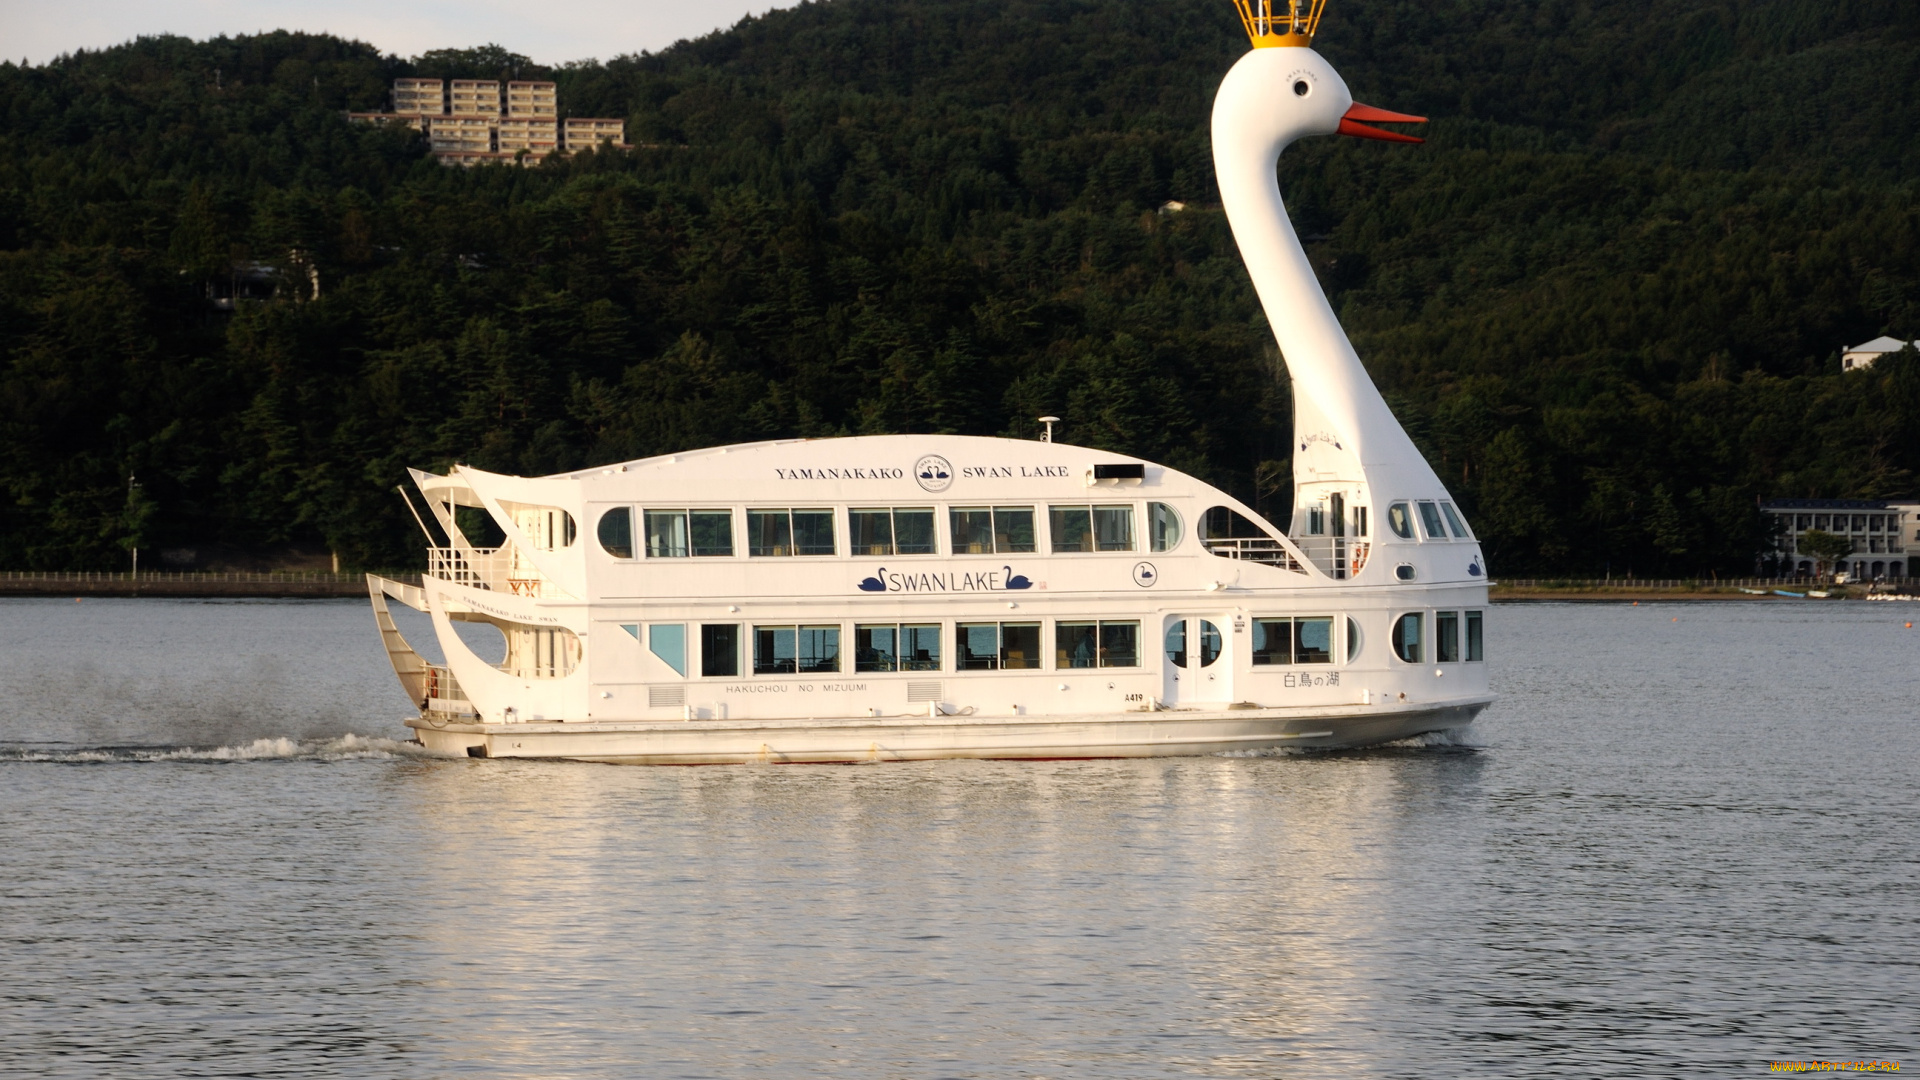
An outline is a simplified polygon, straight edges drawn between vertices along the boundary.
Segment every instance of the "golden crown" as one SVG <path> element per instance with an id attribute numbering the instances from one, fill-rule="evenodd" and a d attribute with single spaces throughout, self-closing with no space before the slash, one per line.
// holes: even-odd
<path id="1" fill-rule="evenodd" d="M 1254 48 L 1290 46 L 1297 47 L 1310 46 L 1327 0 L 1233 0 Z M 1283 4 L 1285 10 L 1275 10 Z"/>

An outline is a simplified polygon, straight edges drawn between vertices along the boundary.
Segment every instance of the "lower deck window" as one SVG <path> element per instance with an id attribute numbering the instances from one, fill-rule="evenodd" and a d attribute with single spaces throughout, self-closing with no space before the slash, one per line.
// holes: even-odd
<path id="1" fill-rule="evenodd" d="M 941 671 L 940 626 L 936 624 L 860 624 L 855 627 L 855 670 L 859 672 Z"/>
<path id="2" fill-rule="evenodd" d="M 1435 615 L 1435 654 L 1436 662 L 1457 662 L 1460 658 L 1459 644 L 1459 613 L 1454 611 L 1437 611 Z"/>
<path id="3" fill-rule="evenodd" d="M 1253 622 L 1253 665 L 1319 664 L 1331 663 L 1333 659 L 1333 619 L 1329 617 L 1301 617 L 1297 618 L 1256 618 Z"/>
<path id="4" fill-rule="evenodd" d="M 1057 668 L 1139 667 L 1139 621 L 1084 622 L 1061 622 L 1056 624 L 1056 664 Z"/>
<path id="5" fill-rule="evenodd" d="M 754 626 L 754 675 L 839 672 L 840 632 L 839 626 Z"/>
<path id="6" fill-rule="evenodd" d="M 1414 612 L 1400 616 L 1393 624 L 1392 637 L 1393 652 L 1402 660 L 1409 663 L 1421 663 L 1423 655 L 1422 639 L 1423 617 L 1421 613 Z"/>
<path id="7" fill-rule="evenodd" d="M 701 629 L 701 672 L 704 677 L 737 677 L 739 673 L 739 627 L 734 624 L 702 624 Z"/>
<path id="8" fill-rule="evenodd" d="M 1041 668 L 1041 646 L 1040 623 L 961 623 L 956 625 L 956 665 L 959 670 L 1032 670 Z"/>
<path id="9" fill-rule="evenodd" d="M 1466 611 L 1465 616 L 1466 640 L 1466 660 L 1470 662 L 1484 661 L 1483 611 Z"/>
<path id="10" fill-rule="evenodd" d="M 648 627 L 648 647 L 653 654 L 682 676 L 686 675 L 685 653 L 686 637 L 684 623 L 653 624 Z"/>

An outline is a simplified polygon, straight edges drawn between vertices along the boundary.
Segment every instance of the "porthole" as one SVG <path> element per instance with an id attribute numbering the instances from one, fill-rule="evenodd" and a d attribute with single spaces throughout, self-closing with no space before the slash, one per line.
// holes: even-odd
<path id="1" fill-rule="evenodd" d="M 1305 80 L 1296 80 L 1293 85 L 1293 91 L 1298 96 L 1305 97 L 1311 92 L 1311 85 Z"/>
<path id="2" fill-rule="evenodd" d="M 633 559 L 633 517 L 631 507 L 619 507 L 602 514 L 597 526 L 597 537 L 604 550 L 615 558 L 624 559 Z"/>
<path id="3" fill-rule="evenodd" d="M 1395 566 L 1395 576 L 1397 580 L 1404 581 L 1414 581 L 1416 576 L 1415 569 L 1412 564 L 1403 563 Z"/>

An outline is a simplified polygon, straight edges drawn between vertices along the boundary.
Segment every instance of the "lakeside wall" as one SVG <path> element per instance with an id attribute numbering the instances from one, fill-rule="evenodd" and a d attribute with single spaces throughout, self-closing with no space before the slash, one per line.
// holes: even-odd
<path id="1" fill-rule="evenodd" d="M 48 572 L 14 571 L 0 573 L 0 597 L 92 596 L 103 597 L 252 598 L 342 598 L 367 596 L 367 585 L 364 573 L 319 571 L 247 572 L 142 572 L 137 575 L 125 572 Z M 391 579 L 417 585 L 421 574 L 414 571 L 382 573 Z"/>

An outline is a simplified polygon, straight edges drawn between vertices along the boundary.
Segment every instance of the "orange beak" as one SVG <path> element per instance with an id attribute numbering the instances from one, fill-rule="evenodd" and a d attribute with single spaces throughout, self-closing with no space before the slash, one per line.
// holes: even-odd
<path id="1" fill-rule="evenodd" d="M 1369 122 L 1408 123 L 1426 123 L 1428 118 L 1396 113 L 1356 102 L 1343 116 L 1338 128 L 1338 134 L 1373 140 L 1408 143 L 1424 143 L 1423 139 L 1370 126 Z"/>

